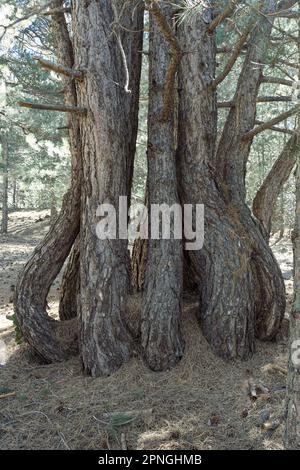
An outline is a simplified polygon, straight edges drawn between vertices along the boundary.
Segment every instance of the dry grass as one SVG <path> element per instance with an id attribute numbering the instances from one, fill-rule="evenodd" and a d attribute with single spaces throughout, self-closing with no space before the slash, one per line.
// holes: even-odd
<path id="1" fill-rule="evenodd" d="M 285 385 L 285 378 L 281 372 L 271 371 L 266 365 L 272 362 L 284 367 L 286 363 L 286 342 L 257 344 L 257 352 L 251 360 L 244 362 L 238 361 L 227 363 L 214 356 L 201 333 L 195 317 L 196 303 L 191 301 L 185 304 L 183 322 L 186 351 L 183 360 L 171 371 L 160 373 L 151 372 L 139 357 L 134 358 L 111 377 L 94 379 L 82 376 L 79 362 L 77 358 L 61 364 L 42 365 L 31 355 L 26 347 L 19 347 L 15 344 L 12 327 L 5 326 L 0 332 L 0 339 L 4 340 L 7 347 L 8 360 L 0 370 L 0 393 L 15 391 L 15 396 L 0 399 L 0 449 L 92 449 L 121 448 L 121 433 L 125 433 L 128 448 L 136 449 L 282 449 L 283 424 L 274 431 L 264 431 L 261 426 L 261 414 L 268 409 L 272 418 L 282 414 L 284 393 L 272 393 L 259 397 L 254 401 L 249 398 L 246 384 L 251 376 L 255 382 L 259 380 L 270 389 L 279 388 Z M 117 419 L 109 417 L 112 412 L 117 413 Z"/>

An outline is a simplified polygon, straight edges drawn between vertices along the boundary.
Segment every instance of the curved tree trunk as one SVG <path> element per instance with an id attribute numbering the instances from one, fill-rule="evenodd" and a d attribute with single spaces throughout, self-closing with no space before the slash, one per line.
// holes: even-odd
<path id="1" fill-rule="evenodd" d="M 182 240 L 170 239 L 154 239 L 150 237 L 148 245 L 148 254 L 142 312 L 141 337 L 144 358 L 152 370 L 165 370 L 178 362 L 183 354 L 184 345 L 181 333 L 182 260 Z M 149 57 L 150 62 L 149 83 L 148 145 L 148 176 L 149 206 L 166 203 L 169 207 L 179 203 L 177 188 L 175 157 L 174 126 L 174 109 L 167 120 L 162 120 L 165 96 L 164 90 L 170 58 L 170 46 L 164 37 L 156 19 L 156 15 L 162 15 L 171 30 L 173 6 L 165 6 L 159 7 L 155 4 L 150 11 L 150 34 Z M 174 237 L 174 225 L 169 233 Z M 151 219 L 149 231 L 155 221 Z M 163 233 L 160 228 L 160 238 Z"/>
<path id="2" fill-rule="evenodd" d="M 253 201 L 253 213 L 255 216 L 261 223 L 266 233 L 267 240 L 269 238 L 271 230 L 271 225 L 273 213 L 278 196 L 282 190 L 285 183 L 287 181 L 296 162 L 297 138 L 296 135 L 291 137 L 288 141 L 260 187 Z"/>
<path id="3" fill-rule="evenodd" d="M 233 100 L 234 104 L 230 111 L 221 136 L 216 155 L 216 171 L 225 190 L 226 199 L 230 209 L 238 219 L 238 223 L 247 235 L 244 239 L 248 245 L 249 261 L 249 267 L 252 272 L 253 279 L 248 288 L 253 293 L 255 317 L 255 332 L 257 337 L 262 340 L 269 340 L 275 337 L 281 324 L 285 308 L 285 292 L 284 283 L 280 269 L 259 225 L 253 219 L 245 201 L 246 195 L 245 181 L 246 167 L 253 139 L 244 140 L 244 135 L 254 127 L 256 115 L 256 103 L 261 77 L 263 65 L 266 55 L 274 22 L 263 16 L 258 19 L 248 41 L 248 49 L 238 83 L 236 92 Z M 264 0 L 264 11 L 274 11 L 278 5 L 272 0 Z"/>
<path id="4" fill-rule="evenodd" d="M 71 189 L 64 198 L 61 211 L 44 240 L 38 246 L 19 277 L 15 300 L 15 312 L 25 339 L 38 355 L 47 362 L 61 361 L 78 350 L 77 333 L 77 320 L 68 322 L 58 322 L 48 316 L 46 308 L 47 304 L 46 300 L 50 287 L 61 269 L 79 232 L 80 220 L 81 178 L 81 138 L 80 138 L 78 117 L 72 114 L 69 119 L 69 127 L 71 158 Z M 74 62 L 72 48 L 65 18 L 63 13 L 53 14 L 53 26 L 57 44 L 58 58 L 62 64 L 72 67 Z M 70 79 L 65 79 L 65 101 L 67 105 L 77 106 L 77 100 L 74 82 Z M 55 6 L 60 7 L 62 2 L 58 0 Z"/>
<path id="5" fill-rule="evenodd" d="M 72 203 L 72 199 L 78 199 L 77 195 L 70 192 L 64 198 L 61 212 L 45 238 L 35 250 L 32 256 L 25 266 L 18 283 L 16 290 L 16 295 L 14 304 L 16 316 L 24 338 L 38 355 L 47 362 L 62 361 L 78 351 L 76 320 L 69 322 L 59 322 L 48 316 L 47 311 L 47 296 L 50 288 L 57 275 L 60 271 L 73 243 L 74 235 L 78 230 L 78 225 L 76 214 L 79 208 L 78 204 Z"/>
<path id="6" fill-rule="evenodd" d="M 139 82 L 140 68 L 134 77 L 129 75 L 129 86 L 134 92 L 128 92 L 127 73 L 131 68 L 133 40 L 137 46 L 135 35 L 141 36 L 143 14 L 140 7 L 134 8 L 118 0 L 113 3 L 107 0 L 83 2 L 79 0 L 74 0 L 73 5 L 74 48 L 77 67 L 87 69 L 85 80 L 77 86 L 80 106 L 87 108 L 87 114 L 82 123 L 81 132 L 83 147 L 83 189 L 81 222 L 80 313 L 80 348 L 84 371 L 92 376 L 109 375 L 129 359 L 132 349 L 132 340 L 125 323 L 124 318 L 129 281 L 129 261 L 127 247 L 127 239 L 99 239 L 96 232 L 98 220 L 97 209 L 101 203 L 111 204 L 119 214 L 119 196 L 129 197 L 130 191 L 128 180 L 131 172 L 133 137 L 136 133 L 137 121 L 132 119 L 138 112 L 132 108 L 136 107 L 139 83 L 130 82 L 134 79 Z M 118 27 L 118 16 L 125 29 Z M 134 51 L 137 58 L 139 51 Z M 124 53 L 126 57 L 126 65 L 124 61 Z"/>
<path id="7" fill-rule="evenodd" d="M 234 99 L 235 105 L 230 110 L 217 150 L 216 146 L 217 112 L 216 94 L 213 84 L 215 73 L 215 49 L 214 36 L 207 33 L 207 26 L 212 20 L 212 10 L 206 9 L 202 15 L 195 15 L 190 22 L 179 27 L 178 35 L 182 51 L 192 51 L 195 44 L 201 45 L 195 52 L 183 54 L 179 74 L 179 130 L 178 161 L 183 203 L 203 203 L 205 207 L 205 241 L 203 249 L 188 254 L 200 280 L 200 306 L 199 317 L 204 334 L 216 353 L 225 358 L 248 358 L 254 350 L 255 334 L 262 339 L 271 339 L 277 334 L 285 308 L 284 285 L 278 265 L 260 230 L 245 202 L 245 174 L 251 143 L 243 140 L 243 134 L 254 126 L 257 96 L 261 72 L 258 63 L 262 62 L 272 27 L 272 22 L 262 16 L 250 36 L 245 60 Z"/>

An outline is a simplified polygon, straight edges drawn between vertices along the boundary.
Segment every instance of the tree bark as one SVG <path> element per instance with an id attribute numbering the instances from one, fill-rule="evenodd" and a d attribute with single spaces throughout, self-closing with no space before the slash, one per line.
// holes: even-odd
<path id="1" fill-rule="evenodd" d="M 0 140 L 1 141 L 2 151 L 3 179 L 2 206 L 2 215 L 1 232 L 6 235 L 8 226 L 8 156 L 9 152 L 8 147 L 8 143 L 6 137 L 2 136 Z"/>
<path id="2" fill-rule="evenodd" d="M 278 196 L 282 190 L 285 183 L 288 179 L 293 168 L 296 162 L 297 140 L 297 136 L 295 135 L 290 138 L 268 174 L 257 193 L 253 201 L 253 213 L 255 216 L 261 223 L 266 233 L 267 240 L 269 238 L 271 230 L 271 225 L 273 213 Z"/>
<path id="3" fill-rule="evenodd" d="M 77 237 L 77 233 L 74 239 L 74 245 L 62 278 L 60 291 L 59 314 L 61 320 L 67 320 L 75 317 L 77 310 L 76 304 L 79 285 L 76 281 L 79 276 L 80 257 L 78 252 L 80 249 L 79 243 L 76 244 Z M 71 69 L 74 67 L 74 53 L 67 26 L 64 15 L 61 13 L 53 14 L 53 29 L 56 39 L 57 58 L 59 62 Z M 70 146 L 73 172 L 78 174 L 77 184 L 79 189 L 77 197 L 81 198 L 82 158 L 82 151 L 79 121 L 75 115 L 70 115 L 68 121 Z M 75 83 L 73 79 L 64 77 L 65 103 L 71 106 L 77 106 L 77 95 Z M 76 216 L 78 221 L 78 233 L 80 224 L 80 202 Z M 55 6 L 58 8 L 62 4 L 61 0 L 57 0 Z M 78 274 L 75 275 L 76 270 Z"/>
<path id="4" fill-rule="evenodd" d="M 181 330 L 182 261 L 182 241 L 174 239 L 155 239 L 149 238 L 148 247 L 148 256 L 145 279 L 145 285 L 142 310 L 141 339 L 144 358 L 152 370 L 165 370 L 176 364 L 182 358 L 184 346 Z M 172 99 L 172 108 L 167 120 L 162 119 L 164 109 L 165 87 L 170 59 L 170 48 L 150 8 L 150 34 L 149 57 L 150 62 L 149 81 L 148 141 L 148 174 L 149 208 L 153 204 L 167 204 L 169 207 L 179 203 L 176 174 L 174 131 L 174 104 Z M 172 29 L 173 6 L 160 6 L 160 12 Z M 151 220 L 149 224 L 149 232 L 155 220 Z M 169 233 L 174 237 L 174 225 Z"/>
<path id="5" fill-rule="evenodd" d="M 299 136 L 298 137 L 298 145 L 296 150 L 297 156 L 296 194 L 295 226 L 292 238 L 294 251 L 294 301 L 290 319 L 289 357 L 288 375 L 287 384 L 287 402 L 286 404 L 287 414 L 285 434 L 285 447 L 288 449 L 296 449 L 300 450 L 300 159 Z"/>
<path id="6" fill-rule="evenodd" d="M 59 316 L 60 320 L 64 321 L 69 320 L 77 316 L 77 299 L 80 293 L 80 239 L 78 235 L 73 246 L 67 262 L 60 288 Z"/>
<path id="7" fill-rule="evenodd" d="M 295 194 L 296 198 L 295 219 L 294 231 L 292 235 L 294 258 L 294 300 L 290 318 L 289 356 L 287 384 L 286 411 L 286 425 L 284 439 L 286 449 L 293 449 L 300 450 L 300 133 L 300 113 L 297 114 L 297 137 L 295 153 L 297 166 L 296 177 L 296 189 Z M 300 17 L 298 23 L 298 58 L 299 62 L 298 79 L 300 79 Z M 298 1 L 298 7 L 300 7 L 300 1 Z"/>
<path id="8" fill-rule="evenodd" d="M 93 0 L 86 2 L 75 0 L 73 4 L 73 21 L 75 62 L 77 67 L 88 69 L 84 82 L 77 84 L 79 105 L 87 108 L 88 112 L 80 127 L 83 145 L 83 188 L 80 241 L 81 246 L 80 293 L 80 345 L 82 362 L 84 371 L 92 376 L 109 375 L 129 359 L 132 351 L 132 341 L 124 320 L 129 282 L 130 263 L 127 249 L 127 239 L 98 239 L 96 232 L 96 226 L 98 222 L 97 211 L 99 204 L 110 203 L 119 214 L 119 196 L 130 197 L 129 181 L 132 169 L 132 148 L 137 124 L 132 117 L 137 115 L 136 106 L 139 84 L 129 80 L 139 81 L 139 72 L 130 77 L 131 62 L 138 53 L 134 48 L 133 43 L 137 44 L 134 34 L 141 35 L 141 32 L 133 33 L 119 27 L 118 22 L 131 31 L 142 31 L 142 15 L 140 7 L 134 8 L 119 1 L 113 2 L 106 0 L 100 2 Z M 127 86 L 131 87 L 132 93 L 128 93 Z"/>
<path id="9" fill-rule="evenodd" d="M 277 334 L 285 308 L 284 285 L 278 265 L 261 232 L 259 226 L 252 218 L 245 201 L 245 173 L 251 142 L 243 142 L 243 134 L 254 126 L 257 95 L 260 81 L 261 71 L 257 64 L 262 63 L 272 28 L 272 22 L 262 16 L 250 35 L 247 52 L 234 99 L 235 105 L 230 111 L 217 148 L 216 149 L 217 109 L 216 93 L 212 85 L 215 75 L 215 56 L 216 52 L 214 36 L 207 34 L 207 28 L 212 20 L 212 10 L 206 9 L 202 15 L 196 15 L 188 22 L 179 26 L 178 36 L 183 54 L 179 72 L 179 132 L 178 159 L 182 203 L 205 204 L 205 244 L 201 251 L 190 252 L 189 256 L 200 280 L 200 305 L 199 318 L 204 335 L 216 353 L 225 358 L 247 358 L 253 353 L 255 334 L 262 339 L 271 339 Z M 195 49 L 194 44 L 202 45 L 195 52 L 184 53 Z M 265 5 L 274 4 L 266 0 Z"/>

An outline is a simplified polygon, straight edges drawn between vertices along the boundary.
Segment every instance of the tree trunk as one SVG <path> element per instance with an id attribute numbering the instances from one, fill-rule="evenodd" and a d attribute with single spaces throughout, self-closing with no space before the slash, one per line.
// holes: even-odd
<path id="1" fill-rule="evenodd" d="M 296 449 L 300 450 L 300 154 L 299 135 L 298 137 L 298 145 L 296 149 L 297 159 L 296 192 L 296 200 L 295 223 L 294 231 L 292 236 L 294 252 L 294 301 L 290 319 L 289 357 L 287 388 L 287 415 L 285 435 L 285 445 L 287 449 Z"/>
<path id="2" fill-rule="evenodd" d="M 17 181 L 15 177 L 13 179 L 13 191 L 12 204 L 14 209 L 16 209 L 18 206 L 17 198 L 18 188 Z"/>
<path id="3" fill-rule="evenodd" d="M 72 114 L 69 118 L 69 127 L 71 158 L 71 189 L 64 198 L 61 211 L 44 240 L 38 246 L 19 277 L 15 300 L 15 312 L 24 338 L 40 357 L 47 362 L 61 361 L 78 351 L 77 332 L 77 321 L 61 322 L 56 321 L 48 316 L 46 308 L 46 301 L 49 290 L 53 282 L 60 271 L 67 257 L 78 234 L 80 225 L 81 173 L 81 139 L 79 129 L 79 117 Z M 53 14 L 53 27 L 57 42 L 58 58 L 60 62 L 71 68 L 73 64 L 73 52 L 65 18 L 63 13 Z M 65 101 L 67 105 L 77 106 L 77 97 L 74 82 L 70 79 L 64 79 L 65 91 Z M 55 6 L 60 7 L 62 2 L 58 0 Z"/>
<path id="4" fill-rule="evenodd" d="M 5 136 L 1 136 L 2 153 L 3 175 L 3 182 L 2 205 L 2 218 L 1 231 L 4 235 L 5 234 L 7 233 L 8 225 L 8 143 Z"/>
<path id="5" fill-rule="evenodd" d="M 272 21 L 261 16 L 249 39 L 247 52 L 234 99 L 235 105 L 230 110 L 217 150 L 216 146 L 217 112 L 216 93 L 212 85 L 215 75 L 215 44 L 214 35 L 208 33 L 207 28 L 212 19 L 212 10 L 206 9 L 202 15 L 198 14 L 179 27 L 178 35 L 182 51 L 193 51 L 195 43 L 202 46 L 193 53 L 183 54 L 179 72 L 179 132 L 178 159 L 182 203 L 205 204 L 205 242 L 203 250 L 190 252 L 189 256 L 200 280 L 200 305 L 199 318 L 204 334 L 216 353 L 225 358 L 247 358 L 253 353 L 255 333 L 262 339 L 272 339 L 279 329 L 285 306 L 284 285 L 278 265 L 262 234 L 258 225 L 252 218 L 245 201 L 245 169 L 252 142 L 243 142 L 243 134 L 254 126 L 257 96 L 261 74 L 260 67 L 252 64 L 262 63 L 272 28 Z"/>
<path id="6" fill-rule="evenodd" d="M 286 425 L 284 439 L 286 449 L 296 450 L 300 450 L 300 133 L 300 113 L 298 113 L 297 120 L 297 136 L 295 152 L 297 165 L 296 178 L 296 189 L 295 193 L 296 201 L 294 230 L 292 235 L 294 258 L 294 300 L 290 318 L 289 356 L 287 384 L 286 415 Z M 298 81 L 300 78 L 300 19 L 298 19 L 298 60 L 299 64 L 298 77 Z M 298 8 L 300 8 L 300 1 L 298 1 Z"/>
<path id="7" fill-rule="evenodd" d="M 268 174 L 256 195 L 253 202 L 253 213 L 255 216 L 261 223 L 266 233 L 266 237 L 269 238 L 271 230 L 271 225 L 273 213 L 279 193 L 281 192 L 285 183 L 288 179 L 293 168 L 296 162 L 297 140 L 297 136 L 295 135 L 290 138 Z"/>
<path id="8" fill-rule="evenodd" d="M 139 81 L 140 72 L 128 77 L 128 71 L 132 70 L 131 59 L 141 56 L 133 48 L 133 44 L 138 45 L 134 34 L 141 35 L 142 25 L 142 13 L 140 7 L 134 8 L 119 1 L 113 3 L 107 0 L 100 2 L 93 0 L 86 2 L 75 0 L 73 4 L 73 22 L 75 59 L 76 67 L 88 69 L 84 81 L 77 85 L 80 106 L 88 109 L 87 114 L 81 125 L 81 133 L 83 145 L 83 189 L 81 223 L 80 316 L 80 348 L 84 371 L 92 376 L 109 375 L 129 359 L 132 349 L 132 341 L 124 321 L 127 294 L 129 286 L 130 263 L 127 248 L 127 239 L 99 239 L 95 231 L 98 222 L 97 211 L 99 204 L 111 204 L 119 213 L 119 196 L 130 196 L 129 182 L 132 162 L 132 150 L 137 123 L 134 119 L 137 114 L 136 108 L 139 84 L 130 80 Z M 118 24 L 119 15 L 124 28 L 120 28 Z M 128 85 L 132 90 L 131 94 L 127 89 Z M 122 215 L 127 221 L 127 213 Z"/>
<path id="9" fill-rule="evenodd" d="M 136 292 L 140 292 L 144 290 L 145 277 L 145 273 L 147 264 L 148 252 L 148 240 L 139 238 L 134 241 L 133 247 L 131 263 L 132 271 L 131 280 L 133 288 Z"/>
<path id="10" fill-rule="evenodd" d="M 80 240 L 79 236 L 78 236 L 73 246 L 67 262 L 60 288 L 59 316 L 60 320 L 68 320 L 77 317 L 77 298 L 80 292 L 80 272 L 79 268 L 80 264 Z"/>
<path id="11" fill-rule="evenodd" d="M 50 223 L 53 223 L 56 218 L 57 218 L 58 214 L 56 206 L 56 200 L 55 193 L 53 189 L 51 189 L 50 193 L 51 197 L 51 201 L 50 216 Z"/>
<path id="12" fill-rule="evenodd" d="M 152 370 L 165 370 L 175 364 L 182 358 L 184 345 L 181 333 L 182 260 L 182 242 L 173 238 L 169 239 L 150 239 L 148 245 L 148 257 L 146 271 L 142 313 L 141 333 L 143 353 L 145 359 Z M 174 109 L 167 120 L 162 120 L 165 96 L 164 90 L 170 58 L 170 47 L 158 25 L 155 15 L 150 13 L 150 35 L 149 58 L 150 62 L 149 81 L 148 145 L 148 172 L 149 208 L 153 204 L 166 204 L 170 207 L 178 202 L 175 156 L 174 127 Z M 161 6 L 159 11 L 172 29 L 172 6 Z M 151 220 L 149 227 L 149 232 L 155 220 Z M 174 225 L 170 233 L 174 238 Z M 160 236 L 163 234 L 160 228 Z"/>

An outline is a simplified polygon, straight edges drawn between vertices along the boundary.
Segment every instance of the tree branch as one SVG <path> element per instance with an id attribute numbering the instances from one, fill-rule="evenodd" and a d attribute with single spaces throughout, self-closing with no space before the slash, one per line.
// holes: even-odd
<path id="1" fill-rule="evenodd" d="M 292 101 L 292 97 L 290 96 L 258 96 L 256 100 L 257 103 L 277 102 L 288 102 Z M 230 101 L 218 102 L 217 106 L 219 107 L 217 108 L 230 108 L 235 106 L 235 104 L 234 99 Z"/>
<path id="2" fill-rule="evenodd" d="M 283 113 L 281 114 L 269 121 L 263 123 L 259 125 L 250 131 L 245 134 L 244 133 L 243 140 L 247 140 L 251 139 L 256 135 L 266 130 L 287 119 L 292 116 L 298 112 L 299 112 L 300 106 L 300 105 L 298 105 Z"/>
<path id="3" fill-rule="evenodd" d="M 295 135 L 295 131 L 288 129 L 284 127 L 271 126 L 269 129 L 273 131 L 274 131 L 290 135 Z M 264 122 L 260 120 L 256 120 L 255 123 L 256 125 L 260 125 L 264 124 Z"/>
<path id="4" fill-rule="evenodd" d="M 208 28 L 208 32 L 211 33 L 227 18 L 231 16 L 233 13 L 237 4 L 238 4 L 238 0 L 231 0 L 228 5 L 210 24 Z"/>
<path id="5" fill-rule="evenodd" d="M 65 76 L 71 77 L 80 81 L 82 81 L 84 76 L 84 72 L 82 71 L 77 70 L 77 71 L 65 66 L 59 64 L 55 64 L 54 62 L 37 57 L 33 58 L 38 62 L 41 67 L 47 70 L 53 71 L 58 74 L 61 74 Z"/>
<path id="6" fill-rule="evenodd" d="M 257 99 L 257 103 L 276 102 L 288 102 L 292 101 L 292 97 L 290 96 L 259 96 Z"/>
<path id="7" fill-rule="evenodd" d="M 21 101 L 17 104 L 21 107 L 33 109 L 45 110 L 49 111 L 68 112 L 72 113 L 83 114 L 85 115 L 87 112 L 86 108 L 82 108 L 69 106 L 65 106 L 44 104 L 33 103 L 24 101 Z"/>
<path id="8" fill-rule="evenodd" d="M 248 26 L 243 34 L 240 38 L 233 50 L 233 52 L 231 56 L 220 75 L 212 82 L 212 88 L 214 89 L 225 79 L 232 69 L 244 45 L 253 26 L 253 22 L 250 22 Z"/>
<path id="9" fill-rule="evenodd" d="M 293 86 L 294 81 L 285 79 L 284 78 L 272 77 L 263 76 L 261 79 L 261 83 L 279 84 L 289 86 Z"/>
<path id="10" fill-rule="evenodd" d="M 268 237 L 270 233 L 272 216 L 278 196 L 283 187 L 284 183 L 288 180 L 290 174 L 296 162 L 296 156 L 299 149 L 298 139 L 296 133 L 293 135 L 285 145 L 281 153 L 274 164 L 257 193 L 253 201 L 253 206 L 252 206 L 254 215 L 258 218 L 264 227 Z"/>
<path id="11" fill-rule="evenodd" d="M 57 8 L 49 10 L 41 14 L 44 16 L 50 16 L 62 13 L 71 13 L 71 9 L 70 7 L 67 7 L 63 8 Z"/>

